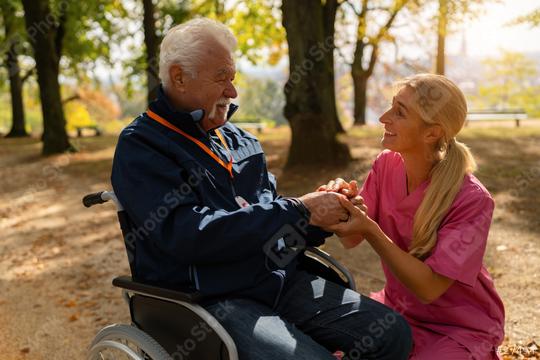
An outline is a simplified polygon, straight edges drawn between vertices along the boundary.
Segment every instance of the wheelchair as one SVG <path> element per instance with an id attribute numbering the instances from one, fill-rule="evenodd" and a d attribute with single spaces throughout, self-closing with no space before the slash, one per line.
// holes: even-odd
<path id="1" fill-rule="evenodd" d="M 99 331 L 88 348 L 87 360 L 127 359 L 132 360 L 238 360 L 237 348 L 232 338 L 214 317 L 199 304 L 205 299 L 204 295 L 194 289 L 169 289 L 138 281 L 129 276 L 120 276 L 112 279 L 112 285 L 122 289 L 122 295 L 129 307 L 132 324 L 114 324 L 106 326 Z M 299 256 L 299 267 L 309 272 L 356 291 L 354 279 L 346 268 L 321 249 L 308 246 Z M 85 208 L 111 201 L 116 205 L 118 219 L 128 254 L 130 269 L 133 274 L 134 248 L 126 240 L 131 231 L 135 228 L 114 193 L 109 191 L 102 191 L 84 196 L 83 203 Z"/>

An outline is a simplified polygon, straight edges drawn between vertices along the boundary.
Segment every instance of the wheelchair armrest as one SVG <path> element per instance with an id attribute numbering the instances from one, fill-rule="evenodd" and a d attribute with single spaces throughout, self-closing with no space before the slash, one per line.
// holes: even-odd
<path id="1" fill-rule="evenodd" d="M 188 291 L 184 291 L 169 289 L 134 281 L 130 276 L 120 276 L 115 278 L 112 281 L 113 286 L 121 288 L 129 291 L 133 291 L 145 295 L 156 296 L 162 298 L 187 302 L 190 303 L 196 303 L 202 300 L 204 296 L 196 290 L 188 289 Z"/>
<path id="2" fill-rule="evenodd" d="M 350 289 L 356 292 L 356 286 L 354 278 L 347 268 L 341 264 L 329 254 L 322 250 L 316 247 L 308 247 L 305 249 L 304 256 L 305 256 L 320 264 L 329 269 L 332 269 L 332 273 L 341 278 L 344 285 Z"/>

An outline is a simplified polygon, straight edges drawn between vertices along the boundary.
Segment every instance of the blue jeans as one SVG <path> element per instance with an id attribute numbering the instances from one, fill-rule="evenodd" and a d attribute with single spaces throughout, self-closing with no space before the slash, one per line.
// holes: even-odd
<path id="1" fill-rule="evenodd" d="M 407 359 L 412 346 L 411 330 L 405 320 L 400 315 L 384 305 L 353 291 L 300 270 L 287 283 L 275 309 L 248 299 L 231 299 L 207 306 L 207 310 L 214 315 L 235 341 L 240 360 L 295 360 L 335 359 L 332 353 L 338 350 L 345 352 L 344 360 L 371 359 L 384 360 Z"/>

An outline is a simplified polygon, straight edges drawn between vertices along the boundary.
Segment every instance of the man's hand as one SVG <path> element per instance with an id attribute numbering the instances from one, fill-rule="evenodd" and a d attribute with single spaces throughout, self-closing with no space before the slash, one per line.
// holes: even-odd
<path id="1" fill-rule="evenodd" d="M 350 181 L 350 183 L 346 182 L 343 178 L 338 178 L 334 180 L 330 180 L 327 185 L 321 185 L 318 189 L 318 191 L 334 192 L 344 194 L 348 199 L 354 198 L 359 195 L 360 190 L 359 190 L 357 182 L 354 180 Z"/>
<path id="2" fill-rule="evenodd" d="M 340 197 L 345 199 L 345 196 L 337 193 L 320 191 L 322 192 L 315 192 L 306 194 L 299 198 L 310 212 L 311 213 L 310 224 L 321 227 L 326 227 L 340 223 L 342 221 L 346 221 L 349 217 L 348 211 L 344 209 L 344 208 L 339 200 Z"/>
<path id="3" fill-rule="evenodd" d="M 371 219 L 367 216 L 367 208 L 365 205 L 355 206 L 348 200 L 343 197 L 338 199 L 343 207 L 347 210 L 350 215 L 349 219 L 345 222 L 341 222 L 337 224 L 326 227 L 324 230 L 332 232 L 342 238 L 357 238 L 359 243 L 363 237 L 373 232 L 373 231 L 378 225 Z"/>

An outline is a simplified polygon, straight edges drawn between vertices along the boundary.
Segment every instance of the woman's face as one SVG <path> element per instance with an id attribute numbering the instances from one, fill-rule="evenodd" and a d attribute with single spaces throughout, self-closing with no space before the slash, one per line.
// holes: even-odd
<path id="1" fill-rule="evenodd" d="M 392 106 L 381 116 L 379 120 L 384 126 L 385 131 L 381 142 L 384 148 L 393 151 L 401 153 L 421 153 L 429 150 L 427 138 L 427 133 L 431 127 L 425 123 L 414 109 L 415 92 L 411 87 L 405 86 L 395 95 L 392 101 Z"/>

